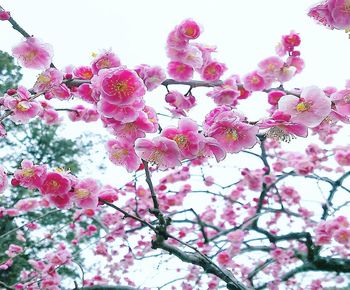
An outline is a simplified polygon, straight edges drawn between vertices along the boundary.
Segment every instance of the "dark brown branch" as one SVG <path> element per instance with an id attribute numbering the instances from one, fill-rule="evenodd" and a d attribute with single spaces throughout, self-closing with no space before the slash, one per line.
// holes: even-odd
<path id="1" fill-rule="evenodd" d="M 167 243 L 163 240 L 159 240 L 152 241 L 152 247 L 156 249 L 159 248 L 164 250 L 169 253 L 174 255 L 184 262 L 199 266 L 203 268 L 206 273 L 213 274 L 221 279 L 227 283 L 227 288 L 230 290 L 243 290 L 247 288 L 237 280 L 234 277 L 231 272 L 225 269 L 222 269 L 213 263 L 209 259 L 202 255 L 198 255 L 198 253 L 186 253 L 175 247 Z"/>

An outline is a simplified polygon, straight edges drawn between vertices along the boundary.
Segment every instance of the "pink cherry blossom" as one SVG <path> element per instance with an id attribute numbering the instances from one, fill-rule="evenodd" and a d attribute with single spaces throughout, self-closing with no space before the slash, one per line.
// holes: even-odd
<path id="1" fill-rule="evenodd" d="M 222 161 L 226 156 L 226 152 L 219 143 L 216 139 L 209 137 L 205 137 L 203 136 L 199 141 L 199 149 L 197 155 L 199 157 L 210 157 L 214 156 L 217 162 Z"/>
<path id="2" fill-rule="evenodd" d="M 122 68 L 116 69 L 111 69 L 107 71 L 100 77 L 101 91 L 101 97 L 111 104 L 122 105 L 127 105 L 131 104 L 138 98 L 142 96 L 146 93 L 146 89 L 141 78 L 135 72 L 121 67 Z"/>
<path id="3" fill-rule="evenodd" d="M 348 0 L 328 0 L 328 8 L 332 18 L 333 22 L 333 26 L 337 29 L 346 29 L 350 28 L 350 5 Z"/>
<path id="4" fill-rule="evenodd" d="M 214 123 L 208 130 L 208 135 L 216 139 L 225 150 L 229 153 L 235 153 L 247 148 L 251 148 L 256 144 L 257 140 L 256 134 L 258 133 L 259 127 L 245 123 L 241 122 L 240 118 L 232 112 L 228 111 L 229 112 L 222 112 L 215 118 Z"/>
<path id="5" fill-rule="evenodd" d="M 91 67 L 87 66 L 79 66 L 81 67 L 76 67 L 73 71 L 73 73 L 76 77 L 81 79 L 88 80 L 92 79 L 93 75 L 93 73 Z"/>
<path id="6" fill-rule="evenodd" d="M 194 39 L 198 38 L 201 32 L 201 28 L 200 27 L 195 21 L 191 19 L 186 19 L 188 20 L 184 20 L 177 28 L 177 32 L 179 36 L 179 37 L 187 39 Z"/>
<path id="7" fill-rule="evenodd" d="M 98 193 L 98 197 L 111 203 L 112 203 L 118 200 L 118 190 L 115 188 L 109 185 L 106 185 L 101 187 Z"/>
<path id="8" fill-rule="evenodd" d="M 33 90 L 36 92 L 43 92 L 48 90 L 55 86 L 59 86 L 62 82 L 63 80 L 63 73 L 60 71 L 54 68 L 48 68 L 43 72 L 39 75 L 34 85 Z"/>
<path id="9" fill-rule="evenodd" d="M 187 110 L 186 111 L 192 108 L 196 105 L 196 101 L 195 97 L 191 94 L 186 95 L 186 96 L 179 92 L 174 90 L 168 92 L 165 97 L 165 101 L 175 108 L 183 110 Z"/>
<path id="10" fill-rule="evenodd" d="M 330 99 L 326 96 L 322 90 L 315 86 L 311 86 L 303 89 L 299 98 L 293 95 L 288 95 L 284 96 L 280 99 L 278 104 L 279 110 L 291 115 L 291 121 L 297 123 L 304 125 L 308 127 L 315 127 L 321 123 L 331 112 L 331 103 Z"/>
<path id="11" fill-rule="evenodd" d="M 135 171 L 139 168 L 141 161 L 141 159 L 136 155 L 135 150 L 133 144 L 127 140 L 123 139 L 119 139 L 121 140 L 109 140 L 106 145 L 106 148 L 109 154 L 109 158 L 114 164 L 124 166 L 127 170 L 129 173 Z"/>
<path id="12" fill-rule="evenodd" d="M 8 185 L 8 181 L 7 176 L 3 167 L 0 164 L 0 194 L 4 192 L 6 189 Z"/>
<path id="13" fill-rule="evenodd" d="M 76 205 L 82 208 L 91 208 L 93 209 L 97 207 L 98 203 L 98 192 L 100 187 L 94 179 L 88 178 L 87 179 L 81 180 L 75 185 L 73 198 Z"/>
<path id="14" fill-rule="evenodd" d="M 243 80 L 244 88 L 251 91 L 261 91 L 266 88 L 266 86 L 265 79 L 256 71 L 254 71 L 250 73 L 243 77 Z"/>
<path id="15" fill-rule="evenodd" d="M 237 80 L 236 76 L 233 76 L 228 79 L 224 81 L 222 85 L 214 87 L 213 91 L 208 92 L 207 95 L 212 98 L 217 105 L 223 105 L 236 106 L 238 102 L 238 97 L 240 96 L 240 92 L 237 85 Z"/>
<path id="16" fill-rule="evenodd" d="M 272 56 L 265 59 L 259 62 L 258 66 L 259 66 L 258 74 L 262 76 L 262 77 L 274 80 L 276 79 L 278 75 L 284 64 L 283 60 L 280 58 L 276 56 Z"/>
<path id="17" fill-rule="evenodd" d="M 167 70 L 169 75 L 173 78 L 178 81 L 188 81 L 192 79 L 194 70 L 193 69 L 192 67 L 183 63 L 175 61 L 171 61 L 168 65 Z"/>
<path id="18" fill-rule="evenodd" d="M 148 91 L 151 91 L 158 87 L 166 78 L 166 76 L 164 70 L 160 67 L 159 66 L 151 67 L 147 65 L 141 65 L 135 68 L 136 72 L 143 81 Z"/>
<path id="19" fill-rule="evenodd" d="M 180 158 L 180 152 L 176 142 L 167 138 L 159 136 L 154 138 L 151 140 L 144 138 L 140 138 L 136 140 L 135 145 L 135 150 L 138 156 L 143 159 L 149 162 L 157 164 L 161 170 L 181 165 Z"/>
<path id="20" fill-rule="evenodd" d="M 341 90 L 333 93 L 330 97 L 331 99 L 335 104 L 336 108 L 338 112 L 347 116 L 350 116 L 350 89 L 344 89 L 346 90 Z"/>
<path id="21" fill-rule="evenodd" d="M 11 110 L 13 112 L 11 116 L 12 120 L 18 123 L 28 123 L 30 119 L 34 118 L 36 116 L 40 113 L 42 108 L 39 103 L 34 100 L 30 99 L 31 95 L 27 89 L 21 86 L 19 86 L 17 90 L 17 96 L 12 96 L 6 95 L 4 99 L 4 106 Z"/>
<path id="22" fill-rule="evenodd" d="M 77 95 L 83 100 L 89 103 L 95 104 L 98 100 L 98 97 L 94 91 L 93 92 L 92 85 L 90 84 L 86 84 L 88 83 L 80 85 L 74 93 L 76 95 Z"/>
<path id="23" fill-rule="evenodd" d="M 225 65 L 225 64 L 217 62 L 218 61 L 212 61 L 202 67 L 201 72 L 201 76 L 203 80 L 210 81 L 214 82 L 219 80 L 220 78 L 227 69 L 227 68 Z"/>
<path id="24" fill-rule="evenodd" d="M 45 165 L 34 165 L 32 161 L 28 160 L 23 160 L 21 163 L 21 168 L 23 169 L 19 169 L 14 172 L 14 177 L 18 182 L 18 184 L 26 188 L 31 189 L 37 189 L 41 187 L 46 177 L 47 171 L 47 169 Z"/>
<path id="25" fill-rule="evenodd" d="M 0 11 L 0 21 L 6 21 L 10 19 L 11 17 L 10 12 L 8 11 Z"/>
<path id="26" fill-rule="evenodd" d="M 167 138 L 176 142 L 179 148 L 181 153 L 182 159 L 187 158 L 192 158 L 198 153 L 199 149 L 199 145 L 200 135 L 198 132 L 198 125 L 194 121 L 189 118 L 183 118 L 179 120 L 178 128 L 170 127 L 164 128 L 161 135 Z"/>
<path id="27" fill-rule="evenodd" d="M 97 55 L 93 61 L 91 66 L 93 74 L 97 74 L 101 69 L 107 69 L 119 67 L 121 64 L 120 60 L 117 56 L 117 55 L 110 51 L 104 51 L 100 53 L 102 54 Z"/>
<path id="28" fill-rule="evenodd" d="M 44 181 L 40 188 L 41 193 L 45 195 L 47 194 L 50 195 L 56 195 L 58 196 L 63 195 L 68 193 L 68 192 L 71 188 L 71 182 L 67 177 L 62 174 L 58 172 L 49 172 L 46 176 Z"/>
<path id="29" fill-rule="evenodd" d="M 41 43 L 37 38 L 32 37 L 28 37 L 27 39 L 12 49 L 13 56 L 17 58 L 22 66 L 26 68 L 39 69 L 45 69 L 49 67 L 52 60 L 53 52 L 51 45 L 45 43 Z"/>

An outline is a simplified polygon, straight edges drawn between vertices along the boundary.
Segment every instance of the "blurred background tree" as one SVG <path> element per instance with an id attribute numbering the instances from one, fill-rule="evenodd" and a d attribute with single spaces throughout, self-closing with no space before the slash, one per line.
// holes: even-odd
<path id="1" fill-rule="evenodd" d="M 81 164 L 77 160 L 83 155 L 88 154 L 94 142 L 74 141 L 63 137 L 58 134 L 59 125 L 46 125 L 40 120 L 35 120 L 25 125 L 18 126 L 7 118 L 4 124 L 8 134 L 7 138 L 0 139 L 0 148 L 7 148 L 0 151 L 0 164 L 4 166 L 8 172 L 12 172 L 19 167 L 22 160 L 27 159 L 32 161 L 36 164 L 47 164 L 52 168 L 63 168 L 75 174 L 79 173 Z M 22 187 L 11 187 L 11 194 L 0 195 L 0 266 L 7 258 L 5 252 L 10 244 L 18 244 L 25 249 L 24 253 L 14 258 L 14 263 L 8 270 L 0 271 L 0 281 L 10 285 L 19 280 L 20 269 L 27 268 L 29 259 L 35 259 L 39 254 L 53 248 L 49 238 L 38 243 L 34 242 L 30 234 L 30 226 L 41 227 L 47 234 L 54 233 L 61 239 L 70 241 L 73 237 L 69 235 L 59 234 L 60 226 L 75 223 L 72 211 L 62 211 L 42 208 L 33 212 L 24 213 L 19 217 L 14 218 L 1 213 L 4 208 L 13 207 L 17 202 L 25 197 L 36 197 L 39 193 L 32 192 Z M 20 67 L 15 64 L 13 58 L 7 53 L 0 50 L 0 97 L 10 88 L 17 88 L 17 84 L 22 78 Z M 77 271 L 72 271 L 62 266 L 59 273 L 74 278 L 78 277 Z M 25 238 L 25 242 L 20 242 L 16 237 L 17 227 L 22 227 L 21 229 Z M 80 263 L 79 247 L 77 247 L 75 258 L 76 263 Z M 36 221 L 28 225 L 28 221 Z M 80 226 L 84 227 L 83 221 Z M 80 138 L 81 141 L 87 138 Z"/>

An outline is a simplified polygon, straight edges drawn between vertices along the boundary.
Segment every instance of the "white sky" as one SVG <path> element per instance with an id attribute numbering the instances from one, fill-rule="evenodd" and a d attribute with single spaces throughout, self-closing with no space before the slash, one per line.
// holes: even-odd
<path id="1" fill-rule="evenodd" d="M 332 85 L 342 89 L 346 79 L 350 79 L 349 69 L 350 65 L 349 49 L 350 41 L 344 31 L 332 31 L 314 23 L 307 15 L 307 9 L 316 2 L 301 0 L 179 0 L 174 1 L 158 0 L 69 0 L 52 1 L 44 0 L 0 0 L 0 5 L 9 10 L 16 21 L 29 33 L 54 46 L 55 57 L 53 61 L 58 68 L 63 68 L 68 65 L 88 65 L 91 61 L 91 53 L 110 48 L 120 57 L 122 63 L 130 67 L 143 63 L 165 67 L 168 61 L 164 49 L 168 33 L 185 18 L 192 18 L 201 24 L 205 30 L 197 41 L 218 46 L 216 58 L 226 64 L 228 68 L 224 78 L 232 74 L 243 75 L 255 69 L 261 59 L 275 54 L 274 49 L 281 36 L 293 30 L 300 33 L 302 41 L 300 49 L 306 64 L 304 72 L 286 85 L 286 87 L 316 85 L 323 87 Z M 11 52 L 11 48 L 23 39 L 19 33 L 13 30 L 7 22 L 0 22 L 0 49 Z M 32 86 L 38 71 L 23 70 L 25 76 L 23 82 L 28 87 Z M 257 106 L 250 101 L 243 112 L 254 117 Z M 166 92 L 158 89 L 155 94 L 163 98 Z"/>

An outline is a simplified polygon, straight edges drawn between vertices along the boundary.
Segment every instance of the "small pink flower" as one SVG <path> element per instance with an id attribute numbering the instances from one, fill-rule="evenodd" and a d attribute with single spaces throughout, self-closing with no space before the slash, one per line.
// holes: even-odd
<path id="1" fill-rule="evenodd" d="M 328 0 L 328 8 L 333 20 L 333 26 L 337 29 L 346 29 L 350 28 L 350 4 L 348 0 Z"/>
<path id="2" fill-rule="evenodd" d="M 190 94 L 186 96 L 177 91 L 171 91 L 167 93 L 165 97 L 165 101 L 175 108 L 183 110 L 188 110 L 192 108 L 196 105 L 196 101 L 195 97 L 191 94 Z"/>
<path id="3" fill-rule="evenodd" d="M 265 59 L 259 62 L 258 67 L 259 65 L 259 75 L 263 76 L 264 78 L 268 78 L 273 80 L 277 78 L 278 75 L 284 64 L 283 60 L 280 58 L 276 56 L 272 56 Z"/>
<path id="4" fill-rule="evenodd" d="M 68 100 L 71 96 L 71 92 L 69 88 L 64 84 L 63 83 L 58 86 L 54 86 L 50 91 L 45 94 L 45 98 L 50 99 L 55 97 L 61 100 Z"/>
<path id="5" fill-rule="evenodd" d="M 0 11 L 0 21 L 5 21 L 10 19 L 11 17 L 10 12 L 6 11 Z"/>
<path id="6" fill-rule="evenodd" d="M 223 266 L 227 266 L 232 260 L 232 258 L 228 253 L 227 251 L 223 251 L 218 254 L 217 258 L 219 265 Z"/>
<path id="7" fill-rule="evenodd" d="M 168 65 L 167 70 L 169 75 L 173 78 L 178 81 L 188 81 L 192 79 L 194 70 L 193 69 L 192 67 L 183 63 L 175 61 L 171 61 Z"/>
<path id="8" fill-rule="evenodd" d="M 30 37 L 12 49 L 13 56 L 17 58 L 22 66 L 26 68 L 39 69 L 45 69 L 49 67 L 52 59 L 53 53 L 51 45 L 44 43 L 39 42 L 39 40 L 33 37 Z"/>
<path id="9" fill-rule="evenodd" d="M 197 156 L 200 157 L 210 157 L 214 156 L 217 162 L 222 161 L 226 156 L 226 152 L 219 143 L 216 139 L 209 137 L 204 137 L 200 139 L 199 144 L 199 150 Z"/>
<path id="10" fill-rule="evenodd" d="M 76 96 L 77 95 L 83 100 L 89 103 L 95 104 L 98 100 L 98 98 L 95 94 L 92 88 L 91 84 L 89 84 L 85 83 L 85 84 L 80 85 L 75 92 Z"/>
<path id="11" fill-rule="evenodd" d="M 334 93 L 330 96 L 331 100 L 335 103 L 336 108 L 338 112 L 347 116 L 350 116 L 350 89 L 344 89 L 346 90 L 341 90 Z"/>
<path id="12" fill-rule="evenodd" d="M 241 122 L 240 118 L 232 112 L 230 111 L 228 112 L 222 112 L 215 118 L 214 123 L 208 130 L 208 135 L 216 139 L 225 150 L 229 153 L 236 153 L 242 150 L 247 148 L 251 148 L 255 145 L 257 141 L 256 134 L 258 133 L 259 127 L 245 123 Z"/>
<path id="13" fill-rule="evenodd" d="M 34 85 L 33 90 L 36 92 L 43 92 L 48 90 L 55 86 L 59 86 L 62 82 L 63 80 L 63 73 L 60 71 L 54 68 L 48 68 L 43 72 L 39 75 Z"/>
<path id="14" fill-rule="evenodd" d="M 97 74 L 101 69 L 107 69 L 119 67 L 121 64 L 120 60 L 113 52 L 109 51 L 104 51 L 93 60 L 92 65 L 91 64 L 93 74 Z"/>
<path id="15" fill-rule="evenodd" d="M 14 257 L 18 254 L 22 252 L 23 252 L 23 248 L 21 246 L 14 244 L 10 244 L 10 245 L 7 251 L 4 252 L 8 255 L 8 256 L 12 258 L 13 257 Z"/>
<path id="16" fill-rule="evenodd" d="M 322 90 L 314 86 L 310 86 L 303 89 L 299 98 L 293 95 L 287 95 L 282 97 L 279 101 L 278 106 L 280 110 L 292 116 L 290 121 L 304 125 L 308 127 L 315 127 L 321 123 L 331 112 L 331 103 L 330 99 L 326 96 Z"/>
<path id="17" fill-rule="evenodd" d="M 334 238 L 337 242 L 345 245 L 349 245 L 350 247 L 350 230 L 345 228 L 340 228 L 334 232 Z"/>
<path id="18" fill-rule="evenodd" d="M 257 71 L 253 71 L 245 76 L 243 79 L 244 88 L 251 91 L 261 91 L 266 88 L 266 85 L 265 80 Z"/>
<path id="19" fill-rule="evenodd" d="M 39 103 L 35 101 L 30 100 L 30 94 L 28 90 L 20 85 L 17 90 L 17 97 L 6 95 L 4 99 L 4 106 L 12 111 L 11 119 L 18 123 L 28 123 L 30 119 L 34 118 L 36 116 L 40 113 L 42 109 Z"/>
<path id="20" fill-rule="evenodd" d="M 98 104 L 98 109 L 101 114 L 102 115 L 106 117 L 112 118 L 123 123 L 127 123 L 135 121 L 138 117 L 140 111 L 143 109 L 144 105 L 144 101 L 141 99 L 137 99 L 131 104 L 123 106 L 114 104 L 107 102 L 105 99 L 101 99 L 99 103 Z"/>
<path id="21" fill-rule="evenodd" d="M 212 98 L 217 105 L 223 105 L 236 106 L 238 102 L 238 97 L 240 96 L 240 92 L 237 85 L 237 79 L 234 75 L 228 79 L 224 81 L 222 85 L 214 87 L 213 91 L 207 93 L 208 96 Z"/>
<path id="22" fill-rule="evenodd" d="M 41 193 L 45 195 L 47 194 L 52 195 L 59 195 L 57 196 L 63 195 L 68 193 L 68 192 L 71 188 L 71 181 L 66 177 L 62 174 L 57 172 L 51 172 L 47 174 L 45 179 L 41 187 L 40 188 Z"/>
<path id="23" fill-rule="evenodd" d="M 92 79 L 93 75 L 93 73 L 91 67 L 87 66 L 82 66 L 78 67 L 73 70 L 73 74 L 78 78 L 86 80 L 88 80 Z"/>
<path id="24" fill-rule="evenodd" d="M 218 61 L 212 61 L 204 66 L 201 70 L 201 75 L 202 79 L 208 81 L 212 81 L 214 82 L 220 79 L 220 78 L 226 70 L 227 69 L 225 65 L 225 64 L 217 62 Z"/>
<path id="25" fill-rule="evenodd" d="M 25 198 L 27 199 L 22 199 L 17 202 L 14 206 L 17 209 L 21 211 L 32 211 L 39 206 L 38 200 L 33 198 Z"/>
<path id="26" fill-rule="evenodd" d="M 29 189 L 37 189 L 41 187 L 46 177 L 47 170 L 45 165 L 34 165 L 32 161 L 26 160 L 22 160 L 21 165 L 22 169 L 19 169 L 14 172 L 14 178 L 18 181 L 19 185 Z"/>
<path id="27" fill-rule="evenodd" d="M 0 164 L 0 194 L 4 192 L 6 189 L 8 185 L 8 181 L 7 176 L 4 170 L 4 169 Z"/>
<path id="28" fill-rule="evenodd" d="M 143 81 L 148 91 L 151 91 L 158 87 L 166 78 L 166 76 L 164 70 L 160 67 L 159 66 L 151 67 L 147 65 L 141 65 L 137 67 L 136 67 L 135 71 Z"/>
<path id="29" fill-rule="evenodd" d="M 58 194 L 50 194 L 48 197 L 50 203 L 61 209 L 68 208 L 70 207 L 72 202 L 71 195 L 67 193 L 62 193 Z"/>
<path id="30" fill-rule="evenodd" d="M 109 158 L 114 164 L 124 166 L 127 170 L 129 173 L 135 171 L 139 168 L 141 162 L 140 158 L 136 155 L 133 143 L 123 139 L 119 140 L 109 140 L 106 145 L 106 148 L 109 154 Z"/>
<path id="31" fill-rule="evenodd" d="M 154 140 L 149 140 L 145 138 L 140 138 L 136 140 L 135 145 L 135 150 L 138 156 L 143 159 L 149 162 L 157 164 L 161 170 L 181 165 L 180 158 L 180 152 L 178 147 L 175 141 L 169 139 L 164 137 L 156 137 L 152 139 Z"/>
<path id="32" fill-rule="evenodd" d="M 188 20 L 184 20 L 177 28 L 177 32 L 180 37 L 187 39 L 194 39 L 198 38 L 201 32 L 200 26 L 193 20 L 191 19 L 186 19 Z"/>
<path id="33" fill-rule="evenodd" d="M 115 188 L 109 185 L 105 185 L 99 190 L 98 194 L 99 198 L 100 198 L 107 201 L 111 203 L 118 200 L 118 190 Z"/>
<path id="34" fill-rule="evenodd" d="M 91 208 L 93 209 L 97 207 L 98 203 L 98 196 L 99 186 L 95 180 L 90 178 L 89 178 L 82 180 L 77 183 L 74 188 L 74 195 L 73 197 L 76 204 L 78 206 L 82 208 Z"/>
<path id="35" fill-rule="evenodd" d="M 198 153 L 199 147 L 200 135 L 198 132 L 198 125 L 194 121 L 189 118 L 182 118 L 179 122 L 178 128 L 172 127 L 168 127 L 163 130 L 161 135 L 167 138 L 176 142 L 179 148 L 181 153 L 182 159 L 188 158 L 192 158 Z"/>
<path id="36" fill-rule="evenodd" d="M 112 104 L 121 105 L 127 105 L 131 104 L 138 98 L 142 96 L 146 93 L 146 89 L 142 81 L 137 74 L 133 71 L 123 68 L 118 69 L 113 69 L 109 71 L 101 77 L 101 88 L 102 98 L 108 102 Z"/>

